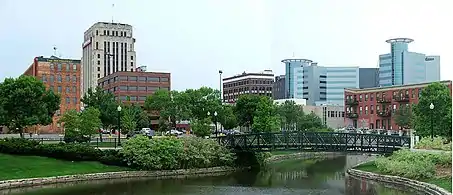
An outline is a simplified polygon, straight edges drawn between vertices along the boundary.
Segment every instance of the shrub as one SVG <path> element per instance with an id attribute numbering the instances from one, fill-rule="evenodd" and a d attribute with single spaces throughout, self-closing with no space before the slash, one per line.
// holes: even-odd
<path id="1" fill-rule="evenodd" d="M 151 140 L 143 136 L 137 136 L 137 137 L 130 139 L 127 143 L 123 144 L 123 148 L 120 152 L 129 166 L 144 170 L 158 170 L 163 169 L 168 170 L 192 168 L 202 168 L 209 167 L 230 165 L 233 163 L 234 157 L 232 153 L 212 140 L 202 139 L 204 138 L 189 137 L 180 139 L 172 137 L 167 137 Z"/>
<path id="2" fill-rule="evenodd" d="M 29 140 L 20 138 L 8 138 L 0 140 L 0 153 L 14 154 L 25 155 L 33 154 L 35 152 L 35 148 L 39 145 L 38 141 Z"/>
<path id="3" fill-rule="evenodd" d="M 99 162 L 104 163 L 102 164 L 117 166 L 121 166 L 125 167 L 129 165 L 127 163 L 124 159 L 123 155 L 117 150 L 103 150 L 99 158 Z"/>
<path id="4" fill-rule="evenodd" d="M 436 165 L 451 165 L 452 158 L 451 154 L 446 152 L 442 153 L 417 152 L 413 152 L 405 149 L 394 152 L 390 157 L 380 157 L 374 162 L 379 171 L 389 174 L 396 175 L 404 177 L 416 179 L 423 178 L 429 178 L 435 175 L 435 169 Z"/>
<path id="5" fill-rule="evenodd" d="M 424 138 L 423 138 L 417 143 L 415 147 L 420 149 L 437 150 L 442 150 L 451 151 L 451 141 L 449 144 L 447 140 L 441 137 L 434 137 L 434 139 L 428 138 L 430 137 L 426 137 Z"/>

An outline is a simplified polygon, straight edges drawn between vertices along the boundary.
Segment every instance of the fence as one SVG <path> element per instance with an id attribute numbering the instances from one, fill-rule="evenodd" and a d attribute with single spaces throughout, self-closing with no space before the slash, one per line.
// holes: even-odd
<path id="1" fill-rule="evenodd" d="M 121 146 L 119 145 L 118 144 L 118 138 L 92 138 L 87 144 L 97 148 L 116 148 Z M 27 138 L 25 139 L 37 141 L 41 144 L 52 144 L 65 143 L 64 138 Z M 126 138 L 121 138 L 120 141 L 121 142 L 123 143 L 128 140 Z"/>

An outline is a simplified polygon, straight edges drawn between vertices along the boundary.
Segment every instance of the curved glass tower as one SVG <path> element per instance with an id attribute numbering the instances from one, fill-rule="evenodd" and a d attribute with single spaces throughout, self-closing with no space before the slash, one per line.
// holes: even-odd
<path id="1" fill-rule="evenodd" d="M 303 67 L 307 67 L 311 65 L 313 61 L 311 61 L 313 60 L 292 58 L 293 59 L 285 59 L 280 62 L 286 63 L 285 64 L 285 97 L 288 98 L 297 98 L 297 90 L 299 87 L 300 91 L 300 98 L 302 98 L 303 80 Z"/>

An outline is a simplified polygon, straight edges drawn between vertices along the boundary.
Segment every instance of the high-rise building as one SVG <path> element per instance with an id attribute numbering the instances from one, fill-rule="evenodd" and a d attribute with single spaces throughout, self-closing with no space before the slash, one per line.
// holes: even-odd
<path id="1" fill-rule="evenodd" d="M 131 25 L 118 23 L 98 22 L 85 31 L 84 36 L 82 64 L 83 68 L 83 94 L 87 92 L 88 88 L 95 88 L 98 83 L 98 79 L 119 71 L 134 71 L 136 68 L 136 53 L 134 49 L 135 39 L 133 36 L 133 30 Z"/>
<path id="2" fill-rule="evenodd" d="M 272 90 L 274 79 L 274 75 L 271 70 L 266 70 L 259 73 L 247 73 L 245 72 L 239 75 L 236 75 L 231 77 L 223 78 L 223 101 L 226 103 L 235 103 L 241 94 L 253 94 L 265 96 L 272 97 Z"/>
<path id="3" fill-rule="evenodd" d="M 379 68 L 359 68 L 359 88 L 371 88 L 378 87 L 379 85 Z"/>
<path id="4" fill-rule="evenodd" d="M 276 76 L 273 85 L 272 91 L 273 99 L 276 100 L 281 99 L 285 99 L 285 75 L 279 75 L 281 76 Z"/>
<path id="5" fill-rule="evenodd" d="M 324 67 L 326 76 L 326 100 L 321 100 L 316 104 L 323 104 L 336 105 L 340 105 L 340 106 L 344 105 L 344 88 L 359 88 L 359 67 L 342 67 Z"/>
<path id="6" fill-rule="evenodd" d="M 75 110 L 79 111 L 81 107 L 80 103 L 81 97 L 80 91 L 81 81 L 81 60 L 65 59 L 61 59 L 54 56 L 47 58 L 41 56 L 39 57 L 35 57 L 33 62 L 30 66 L 23 74 L 35 77 L 43 82 L 47 89 L 53 90 L 61 96 L 60 109 L 56 111 L 52 124 L 45 126 L 39 126 L 33 127 L 36 133 L 62 133 L 63 129 L 58 121 L 65 112 L 69 110 Z"/>
<path id="7" fill-rule="evenodd" d="M 387 54 L 383 54 L 379 56 L 379 82 L 380 86 L 385 86 L 400 85 L 439 81 L 440 79 L 440 56 L 427 56 L 421 53 L 410 52 L 408 49 L 408 44 L 414 41 L 408 38 L 396 38 L 385 41 L 391 45 L 391 52 Z"/>

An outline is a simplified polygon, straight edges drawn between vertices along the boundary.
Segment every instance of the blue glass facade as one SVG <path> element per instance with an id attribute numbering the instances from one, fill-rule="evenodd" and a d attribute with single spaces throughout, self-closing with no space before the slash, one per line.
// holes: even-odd
<path id="1" fill-rule="evenodd" d="M 328 104 L 344 105 L 344 88 L 359 88 L 359 67 L 324 67 L 326 71 L 327 80 L 326 93 L 327 93 L 326 98 Z"/>

